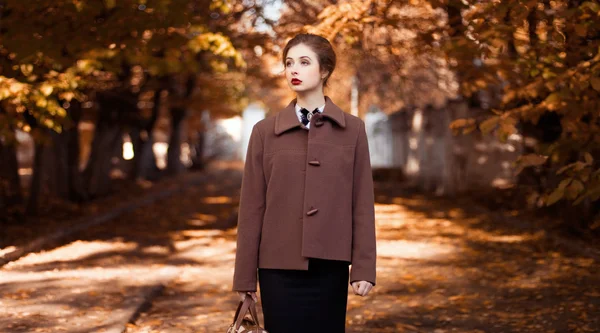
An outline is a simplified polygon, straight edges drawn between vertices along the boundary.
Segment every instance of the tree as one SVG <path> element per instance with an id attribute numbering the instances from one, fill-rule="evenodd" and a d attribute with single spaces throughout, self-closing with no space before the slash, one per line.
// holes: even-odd
<path id="1" fill-rule="evenodd" d="M 597 18 L 600 14 L 600 4 L 592 1 L 530 1 L 526 2 L 505 1 L 496 3 L 474 2 L 464 14 L 470 36 L 479 46 L 477 50 L 486 70 L 473 71 L 464 89 L 468 91 L 494 86 L 502 86 L 502 97 L 494 115 L 479 124 L 479 128 L 485 132 L 493 131 L 502 139 L 518 132 L 518 126 L 531 129 L 525 133 L 537 140 L 531 148 L 532 154 L 522 156 L 518 162 L 519 170 L 530 166 L 548 170 L 538 190 L 532 193 L 530 200 L 550 205 L 563 198 L 572 200 L 575 205 L 584 201 L 593 202 L 600 198 L 600 171 L 598 163 L 600 138 L 598 109 L 600 105 L 600 23 Z"/>
<path id="2" fill-rule="evenodd" d="M 530 167 L 546 170 L 540 173 L 540 180 L 529 199 L 538 204 L 551 205 L 562 198 L 571 200 L 573 204 L 597 202 L 600 198 L 599 136 L 600 48 L 600 4 L 595 1 L 465 1 L 447 0 L 415 1 L 348 1 L 332 2 L 321 11 L 314 31 L 373 55 L 380 68 L 391 68 L 393 73 L 384 81 L 402 80 L 408 77 L 402 66 L 389 66 L 411 58 L 427 59 L 415 65 L 419 68 L 435 62 L 434 71 L 439 74 L 451 69 L 451 74 L 444 74 L 444 81 L 457 84 L 459 95 L 469 98 L 486 91 L 497 97 L 492 105 L 492 114 L 482 119 L 460 119 L 451 124 L 453 129 L 469 132 L 477 127 L 484 133 L 494 133 L 503 141 L 511 135 L 521 133 L 527 142 L 535 139 L 529 154 L 522 156 L 516 163 L 517 171 Z"/>
<path id="3" fill-rule="evenodd" d="M 85 186 L 68 186 L 70 190 L 66 197 L 83 200 L 106 193 L 111 159 L 121 142 L 123 132 L 129 132 L 140 161 L 136 161 L 135 174 L 147 177 L 152 167 L 145 164 L 153 161 L 151 143 L 152 132 L 161 103 L 166 103 L 174 117 L 172 162 L 180 158 L 177 152 L 180 123 L 186 116 L 196 91 L 232 92 L 222 86 L 207 85 L 197 88 L 198 76 L 234 71 L 245 72 L 246 64 L 238 47 L 251 47 L 265 39 L 262 34 L 241 29 L 241 25 L 253 25 L 262 15 L 261 4 L 236 1 L 191 0 L 179 2 L 175 7 L 168 0 L 145 1 L 38 1 L 34 4 L 9 0 L 1 7 L 2 39 L 0 46 L 0 102 L 3 108 L 0 136 L 8 139 L 16 129 L 31 133 L 37 143 L 38 168 L 34 169 L 34 187 L 32 193 L 38 193 L 44 167 L 43 151 L 47 145 L 65 145 L 68 149 L 53 149 L 61 152 L 51 164 L 64 165 L 60 159 L 70 156 L 68 178 L 82 176 L 71 167 L 78 164 L 78 143 L 76 135 L 61 139 L 68 132 L 72 134 L 79 120 L 87 117 L 96 123 L 92 154 L 82 178 L 71 181 Z M 37 205 L 35 195 L 30 197 L 32 213 Z M 140 102 L 145 102 L 152 107 L 139 108 Z M 88 108 L 95 103 L 99 108 Z M 225 86 L 238 84 L 225 82 Z"/>

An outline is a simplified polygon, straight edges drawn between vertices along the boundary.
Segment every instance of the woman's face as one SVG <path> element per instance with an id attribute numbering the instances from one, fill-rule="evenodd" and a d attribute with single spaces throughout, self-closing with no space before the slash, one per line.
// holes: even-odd
<path id="1" fill-rule="evenodd" d="M 316 89 L 322 89 L 322 85 L 324 73 L 320 73 L 320 66 L 318 62 L 317 54 L 304 44 L 299 44 L 289 48 L 285 61 L 285 66 L 286 80 L 290 88 L 296 92 L 304 92 Z"/>

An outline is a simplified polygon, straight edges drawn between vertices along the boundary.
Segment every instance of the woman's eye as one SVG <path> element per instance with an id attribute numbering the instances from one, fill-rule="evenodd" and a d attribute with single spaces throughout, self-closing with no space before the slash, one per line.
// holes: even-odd
<path id="1" fill-rule="evenodd" d="M 304 65 L 308 65 L 309 63 L 305 61 L 303 61 L 302 64 Z"/>
<path id="2" fill-rule="evenodd" d="M 291 66 L 291 63 L 289 62 L 287 63 L 286 64 L 287 67 Z"/>

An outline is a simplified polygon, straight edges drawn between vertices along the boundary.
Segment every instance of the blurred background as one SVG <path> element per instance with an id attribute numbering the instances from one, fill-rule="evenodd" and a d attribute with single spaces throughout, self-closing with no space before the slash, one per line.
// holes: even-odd
<path id="1" fill-rule="evenodd" d="M 5 0 L 0 2 L 0 161 L 0 211 L 4 217 L 35 215 L 50 198 L 82 203 L 109 194 L 114 180 L 151 181 L 189 170 L 198 170 L 214 160 L 243 160 L 250 129 L 255 122 L 278 111 L 293 98 L 282 77 L 281 50 L 289 38 L 302 31 L 324 35 L 334 44 L 339 61 L 327 93 L 344 109 L 366 121 L 375 176 L 400 181 L 419 189 L 446 196 L 467 191 L 486 191 L 492 199 L 502 196 L 506 205 L 563 213 L 579 231 L 599 228 L 600 172 L 598 168 L 600 70 L 598 1 L 360 1 L 106 0 L 100 1 L 72 0 L 28 2 Z"/>

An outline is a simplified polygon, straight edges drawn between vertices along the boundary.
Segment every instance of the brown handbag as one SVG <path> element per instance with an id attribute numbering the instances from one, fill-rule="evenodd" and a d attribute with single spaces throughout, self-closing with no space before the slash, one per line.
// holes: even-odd
<path id="1" fill-rule="evenodd" d="M 240 301 L 235 314 L 233 322 L 229 327 L 226 333 L 268 333 L 265 329 L 260 326 L 254 300 L 249 295 L 243 300 L 245 301 Z M 251 320 L 245 317 L 247 312 L 250 312 Z"/>

